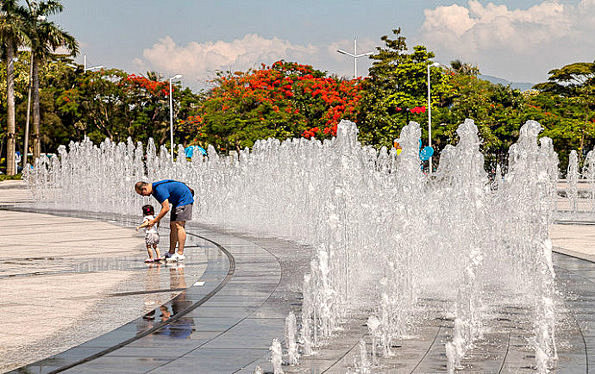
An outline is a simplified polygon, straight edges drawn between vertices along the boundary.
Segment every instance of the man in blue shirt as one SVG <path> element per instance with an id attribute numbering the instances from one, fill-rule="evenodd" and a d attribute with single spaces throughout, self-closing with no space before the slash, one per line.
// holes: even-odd
<path id="1" fill-rule="evenodd" d="M 135 191 L 142 196 L 146 196 L 153 195 L 162 206 L 161 210 L 155 219 L 149 222 L 149 228 L 157 223 L 171 210 L 170 221 L 170 246 L 169 251 L 165 256 L 166 260 L 173 261 L 184 261 L 184 247 L 186 238 L 185 223 L 192 219 L 192 205 L 194 201 L 193 192 L 190 188 L 183 183 L 173 180 L 163 180 L 152 183 L 142 181 L 135 183 Z M 178 245 L 178 253 L 174 251 Z"/>

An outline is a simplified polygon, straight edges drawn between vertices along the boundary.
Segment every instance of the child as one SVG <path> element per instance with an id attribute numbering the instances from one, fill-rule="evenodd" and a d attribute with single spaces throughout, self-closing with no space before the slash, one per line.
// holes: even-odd
<path id="1" fill-rule="evenodd" d="M 158 224 L 148 228 L 147 227 L 150 221 L 154 219 L 154 209 L 152 205 L 145 205 L 142 207 L 143 217 L 143 223 L 137 227 L 137 230 L 144 227 L 145 229 L 145 239 L 148 256 L 144 263 L 160 262 L 161 258 L 159 250 L 157 246 L 160 240 L 160 237 L 158 231 Z M 155 251 L 155 258 L 153 255 L 151 248 Z"/>

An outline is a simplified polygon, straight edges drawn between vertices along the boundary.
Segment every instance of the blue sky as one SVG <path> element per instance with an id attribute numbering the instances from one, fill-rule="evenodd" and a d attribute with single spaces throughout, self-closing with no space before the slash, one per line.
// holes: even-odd
<path id="1" fill-rule="evenodd" d="M 353 59 L 335 52 L 338 47 L 353 52 L 353 38 L 358 39 L 358 52 L 366 52 L 381 44 L 380 37 L 400 26 L 409 46 L 423 44 L 436 53 L 436 60 L 445 64 L 456 58 L 478 65 L 482 73 L 517 81 L 539 82 L 545 80 L 550 69 L 575 61 L 594 61 L 595 54 L 595 0 L 577 0 L 455 1 L 433 0 L 400 1 L 376 0 L 359 1 L 351 0 L 297 1 L 273 0 L 216 1 L 148 0 L 63 0 L 64 12 L 54 17 L 56 22 L 78 39 L 90 65 L 103 65 L 137 73 L 155 70 L 166 76 L 183 73 L 183 84 L 195 88 L 204 87 L 207 79 L 212 78 L 217 70 L 241 70 L 282 59 L 311 64 L 317 68 L 348 77 L 353 74 Z M 369 64 L 366 58 L 358 61 L 358 75 L 365 75 Z"/>

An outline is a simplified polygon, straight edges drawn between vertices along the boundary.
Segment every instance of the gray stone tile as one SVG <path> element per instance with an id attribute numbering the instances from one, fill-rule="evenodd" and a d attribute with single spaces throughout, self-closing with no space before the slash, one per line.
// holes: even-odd
<path id="1" fill-rule="evenodd" d="M 267 349 L 271 346 L 273 338 L 284 339 L 284 331 L 285 319 L 256 319 L 250 318 L 242 321 L 232 329 L 228 331 L 204 345 L 204 349 L 221 348 L 252 348 Z"/>
<path id="2" fill-rule="evenodd" d="M 110 355 L 107 355 L 80 365 L 66 371 L 68 373 L 144 373 L 168 363 L 169 359 L 155 358 L 133 357 L 122 357 Z"/>
<path id="3" fill-rule="evenodd" d="M 196 372 L 209 374 L 212 373 L 232 373 L 247 365 L 265 355 L 268 354 L 268 349 L 200 349 L 153 371 L 150 373 L 175 373 Z"/>

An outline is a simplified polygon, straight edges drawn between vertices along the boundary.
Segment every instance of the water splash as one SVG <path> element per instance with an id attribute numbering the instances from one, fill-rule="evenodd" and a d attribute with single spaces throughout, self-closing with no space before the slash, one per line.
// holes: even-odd
<path id="1" fill-rule="evenodd" d="M 591 212 L 595 213 L 595 148 L 588 152 L 585 158 L 582 175 L 588 182 L 590 187 L 589 192 L 591 202 L 590 204 Z"/>
<path id="2" fill-rule="evenodd" d="M 441 155 L 438 172 L 431 176 L 423 174 L 418 155 L 421 132 L 419 124 L 412 122 L 403 128 L 398 140 L 403 149 L 398 157 L 395 151 L 362 146 L 357 139 L 357 127 L 347 120 L 338 124 L 338 137 L 322 142 L 314 139 L 260 140 L 251 149 L 220 157 L 210 145 L 207 157 L 197 153 L 189 161 L 184 156 L 172 161 L 167 148 L 158 148 L 151 139 L 145 150 L 133 142 L 115 144 L 107 140 L 98 147 L 87 140 L 60 148 L 58 157 L 51 160 L 41 159 L 25 177 L 39 205 L 63 209 L 87 210 L 138 215 L 139 207 L 151 200 L 134 194 L 133 185 L 138 180 L 179 179 L 195 189 L 198 200 L 194 217 L 204 222 L 262 235 L 276 236 L 311 244 L 316 251 L 308 274 L 304 276 L 300 343 L 305 356 L 324 343 L 352 313 L 371 312 L 378 323 L 374 331 L 373 351 L 378 345 L 383 356 L 394 355 L 391 347 L 396 340 L 405 338 L 425 317 L 423 298 L 442 299 L 455 314 L 454 339 L 446 345 L 451 371 L 461 367 L 465 355 L 482 335 L 484 323 L 493 308 L 500 308 L 502 298 L 529 310 L 534 321 L 537 367 L 553 367 L 555 359 L 555 311 L 551 249 L 548 234 L 557 169 L 557 158 L 549 140 L 536 141 L 542 126 L 530 120 L 521 129 L 518 142 L 510 148 L 508 171 L 491 186 L 484 171 L 477 126 L 468 119 L 458 128 L 459 144 L 445 147 Z M 509 297 L 512 293 L 521 295 L 514 299 Z"/>
<path id="3" fill-rule="evenodd" d="M 285 331 L 285 340 L 287 347 L 287 351 L 288 361 L 290 365 L 297 365 L 300 357 L 296 340 L 297 327 L 296 318 L 294 312 L 290 312 L 286 318 Z"/>
<path id="4" fill-rule="evenodd" d="M 282 367 L 283 362 L 282 357 L 282 348 L 281 344 L 277 338 L 273 339 L 271 347 L 269 349 L 271 353 L 271 361 L 273 368 L 274 374 L 284 374 Z"/>
<path id="5" fill-rule="evenodd" d="M 567 182 L 567 198 L 569 202 L 570 210 L 571 215 L 575 216 L 577 212 L 578 186 L 579 173 L 578 168 L 578 156 L 576 150 L 572 150 L 569 156 L 569 161 L 568 165 L 566 178 Z"/>

